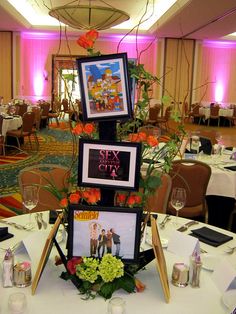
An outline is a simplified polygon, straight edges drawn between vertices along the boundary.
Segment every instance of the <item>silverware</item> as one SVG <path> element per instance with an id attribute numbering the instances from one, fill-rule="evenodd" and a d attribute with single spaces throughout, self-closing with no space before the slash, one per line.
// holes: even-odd
<path id="1" fill-rule="evenodd" d="M 40 220 L 39 213 L 36 213 L 35 217 L 39 231 L 42 227 L 42 222 Z"/>
<path id="2" fill-rule="evenodd" d="M 39 213 L 39 217 L 40 221 L 43 226 L 44 229 L 47 229 L 47 223 L 43 218 L 43 213 Z"/>
<path id="3" fill-rule="evenodd" d="M 236 250 L 236 246 L 234 247 L 229 247 L 228 245 L 227 250 L 228 251 L 224 251 L 228 254 L 233 254 Z"/>
<path id="4" fill-rule="evenodd" d="M 24 226 L 13 222 L 9 222 L 4 220 L 0 220 L 0 223 L 7 224 L 5 225 L 9 225 L 16 228 L 16 229 L 29 231 L 32 230 Z"/>
<path id="5" fill-rule="evenodd" d="M 166 215 L 162 222 L 160 224 L 160 228 L 163 229 L 164 229 L 164 228 L 166 224 L 171 218 L 172 217 L 168 214 L 169 215 Z"/>
<path id="6" fill-rule="evenodd" d="M 182 232 L 187 231 L 190 226 L 200 223 L 197 221 L 191 221 L 185 224 L 176 230 Z"/>

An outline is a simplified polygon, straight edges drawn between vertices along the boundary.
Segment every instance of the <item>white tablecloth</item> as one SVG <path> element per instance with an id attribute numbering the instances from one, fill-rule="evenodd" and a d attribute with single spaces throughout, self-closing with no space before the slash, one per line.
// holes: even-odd
<path id="1" fill-rule="evenodd" d="M 192 288 L 190 285 L 185 288 L 180 288 L 173 286 L 170 282 L 170 290 L 171 296 L 169 305 L 165 302 L 155 262 L 154 260 L 143 270 L 138 272 L 137 276 L 146 286 L 144 293 L 138 293 L 128 294 L 122 291 L 115 292 L 113 296 L 121 296 L 126 302 L 126 314 L 141 314 L 145 313 L 152 314 L 200 314 L 225 314 L 229 312 L 221 300 L 222 294 L 217 287 L 211 278 L 212 272 L 203 269 L 201 272 L 201 288 Z M 103 314 L 107 313 L 107 308 L 108 302 L 98 296 L 95 300 L 83 301 L 77 290 L 70 281 L 67 282 L 59 278 L 61 271 L 64 271 L 64 266 L 54 266 L 54 257 L 57 252 L 54 248 L 43 272 L 34 296 L 31 295 L 31 287 L 21 288 L 4 288 L 0 284 L 0 292 L 1 300 L 0 305 L 3 314 L 7 314 L 7 304 L 9 295 L 14 292 L 23 292 L 27 295 L 28 309 L 27 314 L 61 314 L 84 313 Z M 226 258 L 236 269 L 236 254 L 228 255 L 224 252 L 227 245 L 236 245 L 236 235 L 225 230 L 221 230 L 223 233 L 231 235 L 235 238 L 228 243 L 215 248 L 201 243 L 201 247 L 210 253 L 222 258 Z M 6 248 L 18 242 L 26 237 L 30 237 L 30 232 L 18 230 L 9 226 L 9 231 L 16 235 L 12 238 L 0 243 L 0 248 Z M 170 279 L 174 263 L 183 261 L 182 257 L 173 254 L 164 249 L 167 266 L 168 278 Z M 173 223 L 169 222 L 164 230 L 160 229 L 160 237 L 169 239 L 175 229 Z M 24 224 L 26 221 L 25 214 L 16 218 L 11 218 L 11 220 Z M 158 222 L 162 221 L 164 215 L 159 215 Z M 3 258 L 3 250 L 0 250 L 0 258 Z M 186 222 L 185 219 L 180 218 L 179 222 Z M 193 228 L 198 228 L 204 224 L 199 224 Z M 59 245 L 64 246 L 66 242 L 63 242 Z M 16 254 L 15 259 L 19 258 Z M 214 227 L 210 228 L 220 230 Z"/>
<path id="2" fill-rule="evenodd" d="M 2 131 L 2 135 L 6 136 L 6 132 L 10 130 L 16 130 L 20 127 L 22 126 L 22 117 L 18 116 L 20 117 L 13 117 L 13 119 L 4 119 L 3 122 Z"/>
<path id="3" fill-rule="evenodd" d="M 219 116 L 225 117 L 226 116 L 232 117 L 233 115 L 234 109 L 219 109 Z M 209 119 L 210 115 L 210 108 L 201 107 L 199 110 L 199 113 L 205 115 L 205 119 Z"/>

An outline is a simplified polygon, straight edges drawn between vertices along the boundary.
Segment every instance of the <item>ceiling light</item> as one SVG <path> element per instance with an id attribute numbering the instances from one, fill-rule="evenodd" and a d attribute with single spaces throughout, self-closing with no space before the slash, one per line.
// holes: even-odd
<path id="1" fill-rule="evenodd" d="M 61 22 L 73 28 L 78 29 L 90 30 L 91 29 L 102 30 L 110 28 L 123 22 L 129 19 L 129 15 L 123 11 L 119 10 L 108 4 L 102 0 L 97 1 L 95 0 L 89 0 L 87 1 L 74 1 L 69 4 L 52 8 L 49 12 L 49 15 L 55 18 Z M 103 5 L 96 5 L 100 3 Z M 76 2 L 78 4 L 73 4 Z"/>

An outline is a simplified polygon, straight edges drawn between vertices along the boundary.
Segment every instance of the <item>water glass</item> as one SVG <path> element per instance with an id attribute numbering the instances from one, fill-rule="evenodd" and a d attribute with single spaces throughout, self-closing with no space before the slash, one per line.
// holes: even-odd
<path id="1" fill-rule="evenodd" d="M 122 298 L 118 297 L 116 297 L 112 298 L 109 302 L 108 307 L 108 312 L 106 313 L 111 314 L 125 314 L 125 302 Z"/>
<path id="2" fill-rule="evenodd" d="M 8 301 L 8 308 L 9 314 L 22 314 L 26 313 L 27 303 L 27 302 L 25 294 L 21 292 L 17 292 L 10 295 Z"/>
<path id="3" fill-rule="evenodd" d="M 186 190 L 184 188 L 178 187 L 174 187 L 172 191 L 171 198 L 171 203 L 172 207 L 176 210 L 176 218 L 175 225 L 178 226 L 178 218 L 179 210 L 183 208 L 185 206 L 186 200 Z"/>

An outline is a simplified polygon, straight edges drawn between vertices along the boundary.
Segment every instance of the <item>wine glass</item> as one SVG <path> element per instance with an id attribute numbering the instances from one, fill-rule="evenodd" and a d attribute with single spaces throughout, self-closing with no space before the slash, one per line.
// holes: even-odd
<path id="1" fill-rule="evenodd" d="M 23 188 L 23 196 L 22 194 L 23 201 L 23 205 L 28 209 L 29 213 L 29 221 L 26 225 L 27 229 L 31 229 L 35 226 L 34 225 L 31 221 L 31 210 L 35 208 L 37 206 L 38 200 L 38 187 L 34 185 L 25 185 Z"/>
<path id="2" fill-rule="evenodd" d="M 178 222 L 179 210 L 183 208 L 186 202 L 186 190 L 183 188 L 178 187 L 174 187 L 172 191 L 171 198 L 171 203 L 172 207 L 176 210 L 176 214 L 175 225 L 178 226 Z"/>

